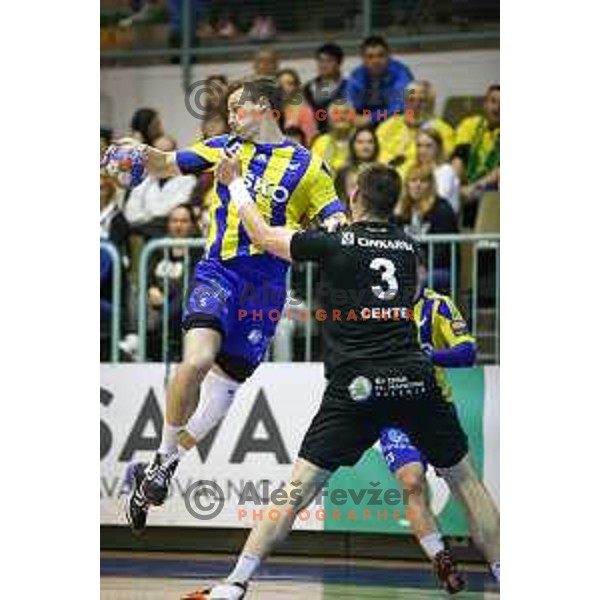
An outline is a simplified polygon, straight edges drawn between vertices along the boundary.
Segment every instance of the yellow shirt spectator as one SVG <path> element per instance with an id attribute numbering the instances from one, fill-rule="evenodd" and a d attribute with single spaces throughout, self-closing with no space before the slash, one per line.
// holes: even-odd
<path id="1" fill-rule="evenodd" d="M 417 151 L 416 146 L 416 136 L 420 128 L 435 129 L 442 138 L 444 146 L 444 155 L 448 156 L 453 152 L 455 144 L 455 133 L 452 127 L 442 119 L 434 117 L 422 123 L 420 127 L 411 127 L 406 121 L 406 116 L 388 119 L 377 128 L 377 135 L 380 146 L 379 161 L 387 163 L 403 155 L 404 159 L 399 166 L 399 171 L 402 177 L 416 160 Z"/>
<path id="2" fill-rule="evenodd" d="M 456 131 L 456 147 L 469 146 L 469 153 L 466 162 L 465 177 L 468 184 L 476 181 L 498 166 L 500 161 L 500 126 L 491 126 L 485 116 L 471 116 L 462 120 Z"/>

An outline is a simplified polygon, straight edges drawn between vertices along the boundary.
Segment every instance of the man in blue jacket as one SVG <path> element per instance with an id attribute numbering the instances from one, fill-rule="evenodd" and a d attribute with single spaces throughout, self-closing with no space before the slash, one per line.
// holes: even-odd
<path id="1" fill-rule="evenodd" d="M 353 71 L 348 82 L 348 93 L 351 102 L 357 112 L 371 111 L 370 120 L 375 124 L 394 116 L 394 111 L 398 117 L 404 112 L 404 89 L 414 78 L 409 68 L 401 62 L 389 57 L 389 45 L 381 36 L 372 36 L 365 39 L 361 48 L 363 64 Z"/>

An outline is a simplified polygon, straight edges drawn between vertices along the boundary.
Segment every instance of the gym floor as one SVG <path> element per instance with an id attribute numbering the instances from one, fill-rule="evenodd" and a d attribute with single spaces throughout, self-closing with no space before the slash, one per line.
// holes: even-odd
<path id="1" fill-rule="evenodd" d="M 279 557 L 270 559 L 262 568 L 250 587 L 246 599 L 283 600 L 332 600 L 344 598 L 359 600 L 364 599 L 390 600 L 394 599 L 421 600 L 448 599 L 448 595 L 439 588 L 428 563 L 365 560 L 351 561 L 312 558 L 304 559 Z M 176 600 L 193 590 L 209 586 L 226 576 L 235 561 L 235 557 L 224 557 L 213 555 L 149 553 L 103 552 L 101 556 L 101 600 Z M 455 596 L 458 600 L 495 600 L 499 598 L 498 587 L 483 566 L 460 565 L 467 579 L 467 591 Z"/>

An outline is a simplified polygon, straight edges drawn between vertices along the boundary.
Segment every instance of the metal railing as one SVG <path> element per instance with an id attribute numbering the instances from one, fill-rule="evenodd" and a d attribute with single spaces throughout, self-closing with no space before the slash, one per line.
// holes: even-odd
<path id="1" fill-rule="evenodd" d="M 119 358 L 119 346 L 121 326 L 122 281 L 122 267 L 120 255 L 114 244 L 101 240 L 100 243 L 100 250 L 106 252 L 110 258 L 111 262 L 111 315 L 110 338 L 110 362 L 118 362 Z"/>
<path id="2" fill-rule="evenodd" d="M 479 359 L 483 362 L 499 363 L 499 262 L 500 234 L 456 234 L 423 236 L 418 240 L 428 251 L 428 286 L 434 288 L 435 249 L 445 245 L 450 247 L 449 293 L 469 322 L 471 330 L 480 343 Z M 291 360 L 294 355 L 293 347 L 295 339 L 303 337 L 303 349 L 300 353 L 296 352 L 296 358 L 304 361 L 319 360 L 314 351 L 314 337 L 319 334 L 319 328 L 315 324 L 316 297 L 315 292 L 316 264 L 307 263 L 304 277 L 305 288 L 303 304 L 294 306 L 296 311 L 307 311 L 309 319 L 280 319 L 271 349 L 273 361 Z M 187 248 L 184 258 L 182 299 L 187 296 L 191 271 L 189 249 L 204 247 L 204 240 L 196 239 L 183 240 L 157 239 L 149 242 L 143 248 L 139 262 L 137 301 L 138 334 L 139 338 L 137 361 L 147 360 L 148 313 L 148 288 L 149 262 L 154 253 L 162 251 L 165 259 L 170 248 L 177 246 Z M 164 300 L 161 309 L 161 362 L 169 362 L 169 345 L 171 333 L 169 326 L 169 280 L 166 271 L 163 284 Z M 487 257 L 484 270 L 479 266 L 484 253 Z M 287 294 L 290 298 L 290 276 L 288 272 L 287 285 Z M 472 264 L 461 264 L 468 255 Z M 481 323 L 480 316 L 488 317 L 485 323 Z"/>
<path id="3" fill-rule="evenodd" d="M 137 360 L 143 362 L 146 358 L 147 353 L 148 297 L 148 273 L 149 259 L 157 250 L 162 249 L 164 259 L 167 259 L 169 249 L 177 247 L 185 249 L 183 264 L 183 289 L 182 298 L 186 298 L 189 284 L 190 266 L 189 249 L 194 248 L 202 249 L 205 245 L 205 239 L 174 239 L 162 238 L 149 241 L 143 248 L 139 260 L 139 268 L 137 298 L 138 333 L 139 339 Z M 169 336 L 169 294 L 171 282 L 165 269 L 163 280 L 163 293 L 164 301 L 161 308 L 162 316 L 161 321 L 162 337 L 162 362 L 169 362 L 168 350 Z"/>

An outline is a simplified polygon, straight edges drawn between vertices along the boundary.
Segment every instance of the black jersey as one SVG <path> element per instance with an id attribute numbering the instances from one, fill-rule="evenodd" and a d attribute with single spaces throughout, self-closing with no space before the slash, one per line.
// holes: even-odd
<path id="1" fill-rule="evenodd" d="M 333 371 L 341 365 L 358 361 L 394 363 L 411 355 L 421 355 L 412 309 L 417 285 L 416 264 L 418 244 L 397 225 L 381 222 L 358 222 L 342 228 L 336 232 L 310 231 L 296 233 L 291 240 L 291 256 L 294 261 L 315 261 L 322 266 L 320 293 L 324 307 L 316 312 L 316 318 L 324 323 L 326 377 L 331 377 Z"/>

